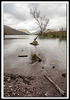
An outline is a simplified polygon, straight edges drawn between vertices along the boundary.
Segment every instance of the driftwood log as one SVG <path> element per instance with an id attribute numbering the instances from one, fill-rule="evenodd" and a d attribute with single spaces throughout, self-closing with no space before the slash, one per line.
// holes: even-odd
<path id="1" fill-rule="evenodd" d="M 53 82 L 48 76 L 44 75 L 44 77 L 48 79 L 55 87 L 64 97 L 65 93 L 65 92 Z"/>
<path id="2" fill-rule="evenodd" d="M 28 55 L 18 55 L 18 57 L 28 57 Z"/>

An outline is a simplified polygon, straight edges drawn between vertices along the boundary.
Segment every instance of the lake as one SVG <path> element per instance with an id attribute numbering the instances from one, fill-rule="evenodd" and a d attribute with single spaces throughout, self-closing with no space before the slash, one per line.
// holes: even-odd
<path id="1" fill-rule="evenodd" d="M 66 70 L 66 40 L 60 40 L 59 38 L 53 39 L 40 39 L 38 36 L 37 40 L 39 44 L 38 46 L 30 45 L 31 41 L 32 43 L 34 39 L 37 35 L 5 35 L 4 46 L 4 72 L 15 73 L 23 74 L 36 73 L 40 71 L 42 66 L 46 67 L 45 68 L 45 69 L 50 68 L 53 66 L 54 66 L 58 69 L 62 70 Z M 42 62 L 37 62 L 33 64 L 30 64 L 31 60 L 31 55 L 33 54 L 37 54 L 42 60 Z M 18 57 L 18 55 L 28 55 L 28 57 Z"/>

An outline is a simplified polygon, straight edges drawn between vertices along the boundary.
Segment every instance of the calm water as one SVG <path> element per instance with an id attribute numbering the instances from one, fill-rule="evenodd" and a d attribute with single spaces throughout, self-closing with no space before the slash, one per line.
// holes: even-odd
<path id="1" fill-rule="evenodd" d="M 49 68 L 53 66 L 54 64 L 58 69 L 62 70 L 66 70 L 66 41 L 64 40 L 60 41 L 57 37 L 57 39 L 40 39 L 38 38 L 37 40 L 39 44 L 38 46 L 34 46 L 29 44 L 29 43 L 33 42 L 33 41 L 36 36 L 37 35 L 6 35 L 5 37 L 6 39 L 4 41 L 4 71 L 7 72 L 25 73 L 36 72 L 40 70 L 42 66 L 45 66 L 45 68 L 49 67 Z M 42 60 L 42 62 L 40 63 L 30 64 L 31 60 L 31 54 L 33 54 L 36 53 Z M 28 57 L 18 57 L 18 55 L 28 55 Z"/>

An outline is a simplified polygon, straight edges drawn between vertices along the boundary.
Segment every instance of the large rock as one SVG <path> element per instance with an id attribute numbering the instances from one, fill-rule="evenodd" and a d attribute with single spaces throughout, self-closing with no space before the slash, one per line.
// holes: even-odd
<path id="1" fill-rule="evenodd" d="M 33 45 L 39 45 L 37 41 L 34 40 L 32 43 L 29 44 Z"/>

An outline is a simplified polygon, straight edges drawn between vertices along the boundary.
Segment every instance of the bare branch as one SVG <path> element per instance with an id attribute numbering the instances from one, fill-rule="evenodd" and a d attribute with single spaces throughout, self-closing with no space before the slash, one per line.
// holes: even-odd
<path id="1" fill-rule="evenodd" d="M 40 11 L 36 10 L 38 9 L 36 7 L 32 12 L 32 9 L 30 9 L 30 11 L 31 15 L 35 18 L 36 22 L 36 23 L 39 27 L 41 31 L 41 33 L 45 30 L 48 24 L 49 20 L 50 19 L 47 19 L 45 15 L 43 16 L 40 15 Z"/>

